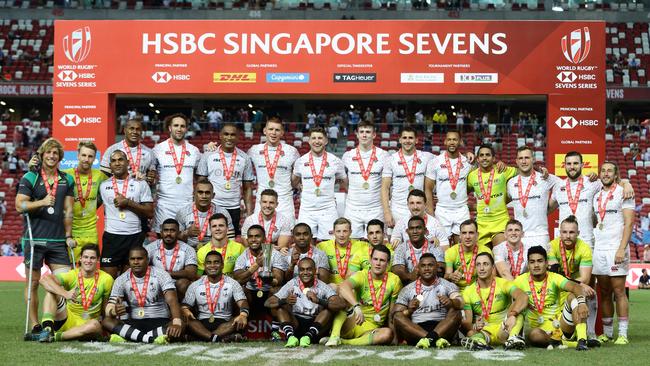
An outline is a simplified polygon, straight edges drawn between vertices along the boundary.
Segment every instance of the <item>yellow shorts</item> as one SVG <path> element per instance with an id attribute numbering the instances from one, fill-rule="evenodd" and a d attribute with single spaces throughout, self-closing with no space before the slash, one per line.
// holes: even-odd
<path id="1" fill-rule="evenodd" d="M 494 324 L 495 323 L 490 323 L 483 327 L 482 332 L 488 333 L 490 337 L 490 345 L 494 345 L 496 346 L 504 344 L 500 341 L 499 337 L 499 333 L 503 330 L 503 325 L 502 323 L 498 323 Z"/>
<path id="2" fill-rule="evenodd" d="M 88 322 L 91 319 L 83 319 L 81 315 L 71 312 L 68 308 L 67 313 L 67 317 L 66 321 L 61 327 L 58 331 L 63 332 L 82 325 Z"/>
<path id="3" fill-rule="evenodd" d="M 367 320 L 360 325 L 357 325 L 340 336 L 344 339 L 352 339 L 357 338 L 373 330 L 380 328 L 381 326 L 371 321 Z"/>
<path id="4" fill-rule="evenodd" d="M 505 216 L 503 219 L 494 221 L 478 221 L 478 235 L 479 233 L 478 244 L 481 245 L 485 245 L 492 248 L 491 242 L 492 238 L 498 234 L 503 233 L 505 230 L 506 225 L 509 220 L 509 216 Z"/>
<path id="5" fill-rule="evenodd" d="M 547 316 L 542 324 L 538 323 L 537 319 L 533 320 L 528 318 L 525 324 L 525 333 L 527 334 L 534 328 L 539 328 L 554 338 L 553 334 L 559 332 L 561 335 L 561 331 L 559 328 L 559 320 L 556 318 L 549 319 Z M 556 321 L 556 324 L 553 322 Z M 557 328 L 556 326 L 557 323 Z"/>
<path id="6" fill-rule="evenodd" d="M 98 242 L 97 237 L 73 237 L 77 244 L 77 246 L 73 249 L 74 253 L 74 257 L 77 262 L 80 260 L 81 253 L 81 249 L 86 245 L 91 244 L 98 244 Z"/>

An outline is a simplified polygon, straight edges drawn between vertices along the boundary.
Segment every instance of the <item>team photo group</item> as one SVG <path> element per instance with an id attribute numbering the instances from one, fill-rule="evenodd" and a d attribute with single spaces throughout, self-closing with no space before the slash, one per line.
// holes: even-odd
<path id="1" fill-rule="evenodd" d="M 597 173 L 583 174 L 582 154 L 571 151 L 564 156 L 564 179 L 536 164 L 532 147 L 518 147 L 514 167 L 497 160 L 491 144 L 467 148 L 459 131 L 447 131 L 440 155 L 416 149 L 420 131 L 406 126 L 399 133 L 399 149 L 392 153 L 375 146 L 376 128 L 366 120 L 356 126 L 357 145 L 339 157 L 327 150 L 328 137 L 325 129 L 316 126 L 307 133 L 309 150 L 305 155 L 283 141 L 283 121 L 271 117 L 263 127 L 264 142 L 244 151 L 237 147 L 240 133 L 236 124 L 221 124 L 218 141 L 204 146 L 203 152 L 187 140 L 188 118 L 176 113 L 163 121 L 169 137 L 151 149 L 142 143 L 143 122 L 131 118 L 123 127 L 124 138 L 101 153 L 100 169 L 92 168 L 99 149 L 90 141 L 79 141 L 77 167 L 59 170 L 65 152 L 61 143 L 52 137 L 43 142 L 18 186 L 16 208 L 24 217 L 23 245 L 25 256 L 26 341 L 53 342 L 76 340 L 166 344 L 172 342 L 245 342 L 249 319 L 272 319 L 270 338 L 289 347 L 356 345 L 409 345 L 424 349 L 460 346 L 475 351 L 501 347 L 520 350 L 528 347 L 589 349 L 607 344 L 628 345 L 628 299 L 624 290 L 630 262 L 629 245 L 635 215 L 634 192 L 628 181 L 620 179 L 616 162 L 602 162 Z M 559 217 L 557 228 L 549 227 L 548 216 L 556 211 Z M 602 334 L 596 331 L 596 317 L 602 318 Z M 44 264 L 52 271 L 41 275 Z M 552 241 L 548 229 L 558 233 Z"/>

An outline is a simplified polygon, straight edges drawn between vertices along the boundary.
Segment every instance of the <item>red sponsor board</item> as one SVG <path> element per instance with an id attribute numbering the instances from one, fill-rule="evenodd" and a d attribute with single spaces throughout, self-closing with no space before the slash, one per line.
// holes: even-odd
<path id="1" fill-rule="evenodd" d="M 24 258 L 21 256 L 0 256 L 0 281 L 24 282 L 26 278 L 25 275 Z M 42 268 L 41 273 L 43 275 L 51 272 L 48 267 L 44 265 Z"/>
<path id="2" fill-rule="evenodd" d="M 646 271 L 650 271 L 650 263 L 635 263 L 630 265 L 630 267 L 626 281 L 626 287 L 629 287 L 631 289 L 638 289 L 639 279 L 642 274 L 642 269 L 646 269 Z"/>

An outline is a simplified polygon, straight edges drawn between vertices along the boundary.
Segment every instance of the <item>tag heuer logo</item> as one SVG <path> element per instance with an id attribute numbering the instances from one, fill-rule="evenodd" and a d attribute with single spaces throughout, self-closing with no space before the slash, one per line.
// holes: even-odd
<path id="1" fill-rule="evenodd" d="M 574 117 L 570 116 L 560 116 L 555 122 L 555 123 L 559 128 L 564 129 L 572 129 L 578 125 L 578 122 Z"/>

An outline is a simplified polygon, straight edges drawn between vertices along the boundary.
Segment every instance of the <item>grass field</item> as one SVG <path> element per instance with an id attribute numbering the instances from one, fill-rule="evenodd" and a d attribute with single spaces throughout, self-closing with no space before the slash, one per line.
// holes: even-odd
<path id="1" fill-rule="evenodd" d="M 411 347 L 368 347 L 358 348 L 342 347 L 334 349 L 315 346 L 305 350 L 285 350 L 281 344 L 266 342 L 254 342 L 236 345 L 224 345 L 214 346 L 201 343 L 177 344 L 166 346 L 135 344 L 86 343 L 78 342 L 43 344 L 22 341 L 25 307 L 21 296 L 22 284 L 14 283 L 0 283 L 0 364 L 7 365 L 149 365 L 172 364 L 184 365 L 218 363 L 222 365 L 291 365 L 324 364 L 353 366 L 377 364 L 405 366 L 409 365 L 438 364 L 482 365 L 512 362 L 517 364 L 558 366 L 565 365 L 648 365 L 650 356 L 650 291 L 631 291 L 630 338 L 631 344 L 627 346 L 610 345 L 584 353 L 572 349 L 556 350 L 528 349 L 522 352 L 507 352 L 500 350 L 485 352 L 469 352 L 457 347 L 441 351 L 435 350 L 416 350 Z"/>

